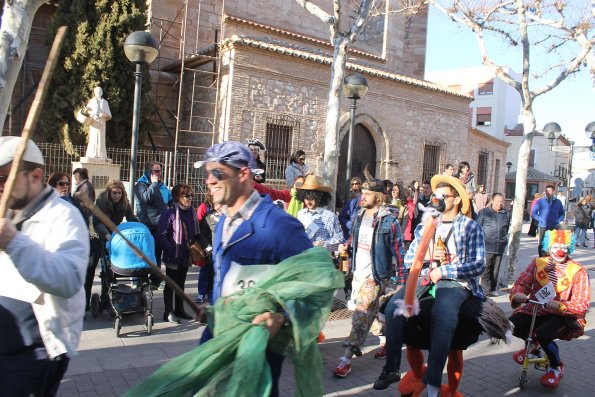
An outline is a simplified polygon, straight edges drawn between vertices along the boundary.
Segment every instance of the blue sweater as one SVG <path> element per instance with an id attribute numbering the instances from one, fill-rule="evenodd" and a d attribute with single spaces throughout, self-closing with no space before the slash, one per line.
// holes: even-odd
<path id="1" fill-rule="evenodd" d="M 538 226 L 549 229 L 555 229 L 563 220 L 565 211 L 561 201 L 554 197 L 548 201 L 547 196 L 538 200 L 534 206 L 531 214 L 538 222 Z"/>

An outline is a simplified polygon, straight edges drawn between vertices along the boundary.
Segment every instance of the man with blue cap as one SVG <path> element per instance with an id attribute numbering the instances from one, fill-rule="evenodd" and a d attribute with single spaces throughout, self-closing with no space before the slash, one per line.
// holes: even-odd
<path id="1" fill-rule="evenodd" d="M 298 254 L 312 247 L 301 223 L 275 205 L 269 196 L 262 197 L 253 189 L 252 176 L 263 171 L 258 169 L 254 157 L 248 148 L 240 142 L 229 141 L 214 145 L 208 149 L 205 160 L 194 163 L 195 169 L 203 166 L 207 175 L 206 183 L 212 195 L 214 204 L 221 204 L 223 214 L 216 227 L 213 239 L 213 252 L 215 277 L 211 303 L 213 304 L 220 298 L 247 287 L 253 286 L 274 266 L 285 259 Z M 265 323 L 272 337 L 285 325 L 289 325 L 285 315 L 280 309 L 278 313 L 264 312 L 253 319 L 253 324 Z M 283 357 L 268 350 L 267 357 L 271 370 L 273 385 L 271 396 L 278 396 L 278 382 L 281 372 Z M 206 329 L 203 334 L 202 342 L 211 338 L 210 330 Z"/>

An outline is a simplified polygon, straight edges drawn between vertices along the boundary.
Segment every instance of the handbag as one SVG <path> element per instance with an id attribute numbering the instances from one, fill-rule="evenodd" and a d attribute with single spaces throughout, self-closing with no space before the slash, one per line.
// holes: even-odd
<path id="1" fill-rule="evenodd" d="M 193 244 L 189 245 L 189 251 L 192 263 L 198 266 L 199 266 L 199 262 L 200 263 L 204 264 L 207 256 L 206 252 L 202 246 L 197 240 Z"/>

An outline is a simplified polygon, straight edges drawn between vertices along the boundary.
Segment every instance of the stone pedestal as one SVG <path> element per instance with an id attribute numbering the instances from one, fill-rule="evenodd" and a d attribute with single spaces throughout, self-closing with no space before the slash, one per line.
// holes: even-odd
<path id="1" fill-rule="evenodd" d="M 110 159 L 89 159 L 82 156 L 79 162 L 72 162 L 73 171 L 77 168 L 87 168 L 89 175 L 89 179 L 95 188 L 97 195 L 106 188 L 108 182 L 113 179 L 120 179 L 120 170 L 121 166 L 118 164 L 112 164 Z"/>

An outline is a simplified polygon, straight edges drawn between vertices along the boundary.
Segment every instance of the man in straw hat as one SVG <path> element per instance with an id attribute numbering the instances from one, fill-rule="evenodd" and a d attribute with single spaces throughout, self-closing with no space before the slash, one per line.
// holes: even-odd
<path id="1" fill-rule="evenodd" d="M 239 290 L 244 286 L 252 285 L 265 276 L 268 269 L 285 259 L 298 254 L 312 247 L 312 244 L 305 234 L 303 225 L 295 218 L 289 215 L 275 205 L 269 196 L 262 197 L 253 189 L 252 174 L 257 168 L 255 160 L 248 148 L 240 142 L 228 141 L 210 147 L 207 151 L 205 161 L 195 162 L 194 167 L 199 168 L 204 165 L 207 176 L 206 182 L 212 195 L 213 203 L 222 205 L 222 214 L 213 236 L 213 252 L 215 275 L 212 297 L 212 305 L 220 298 Z M 253 324 L 264 323 L 273 337 L 288 320 L 282 312 L 273 313 L 267 312 L 254 317 Z M 271 396 L 278 396 L 278 383 L 284 356 L 268 351 L 267 357 L 271 370 L 273 386 Z M 211 338 L 211 332 L 206 328 L 200 342 L 205 342 Z"/>
<path id="2" fill-rule="evenodd" d="M 89 239 L 86 225 L 79 211 L 65 201 L 49 186 L 44 184 L 44 158 L 38 147 L 29 139 L 23 159 L 22 169 L 18 174 L 9 201 L 9 210 L 6 217 L 0 219 L 0 382 L 2 389 L 0 394 L 8 396 L 55 396 L 70 359 L 75 354 L 82 328 L 85 306 L 85 293 L 83 287 L 89 254 Z M 20 137 L 0 137 L 0 197 L 5 193 L 5 185 L 16 153 L 21 141 Z"/>
<path id="3" fill-rule="evenodd" d="M 305 208 L 298 212 L 297 217 L 303 224 L 308 238 L 312 241 L 315 246 L 322 246 L 330 251 L 335 251 L 340 243 L 344 242 L 343 234 L 341 228 L 337 215 L 333 212 L 322 207 L 326 206 L 330 203 L 332 196 L 332 188 L 325 185 L 320 177 L 312 175 L 308 175 L 305 179 L 304 183 L 297 185 L 297 193 L 296 198 L 304 203 Z"/>
<path id="4" fill-rule="evenodd" d="M 351 371 L 351 360 L 354 355 L 362 356 L 361 347 L 365 341 L 378 312 L 380 298 L 387 286 L 395 268 L 397 272 L 397 285 L 401 286 L 405 284 L 406 273 L 403 267 L 404 248 L 399 222 L 389 209 L 382 205 L 385 188 L 383 181 L 369 177 L 362 187 L 361 210 L 355 218 L 352 233 L 347 244 L 339 246 L 339 252 L 344 253 L 351 249 L 351 269 L 353 276 L 351 300 L 349 306 L 353 308 L 352 327 L 349 335 L 343 343 L 344 351 L 339 363 L 333 372 L 336 377 L 346 377 Z"/>
<path id="5" fill-rule="evenodd" d="M 485 268 L 485 258 L 484 235 L 480 226 L 470 218 L 470 200 L 465 188 L 458 179 L 445 175 L 435 175 L 431 180 L 431 187 L 435 196 L 444 199 L 445 209 L 442 215 L 442 221 L 435 232 L 435 236 L 426 256 L 430 263 L 434 261 L 441 262 L 441 266 L 432 268 L 429 272 L 429 277 L 436 286 L 435 301 L 432 311 L 430 335 L 431 341 L 428 359 L 428 368 L 423 381 L 428 387 L 428 396 L 434 397 L 439 393 L 443 371 L 451 346 L 451 341 L 458 323 L 460 306 L 472 295 L 484 299 L 479 279 Z M 403 294 L 397 293 L 386 307 L 387 361 L 379 378 L 374 385 L 374 389 L 384 389 L 398 379 L 406 318 L 401 314 L 394 315 L 398 300 L 403 298 Z M 415 230 L 415 238 L 408 250 L 404 261 L 407 268 L 411 267 L 425 226 L 421 223 Z M 439 235 L 444 244 L 437 244 Z"/>

